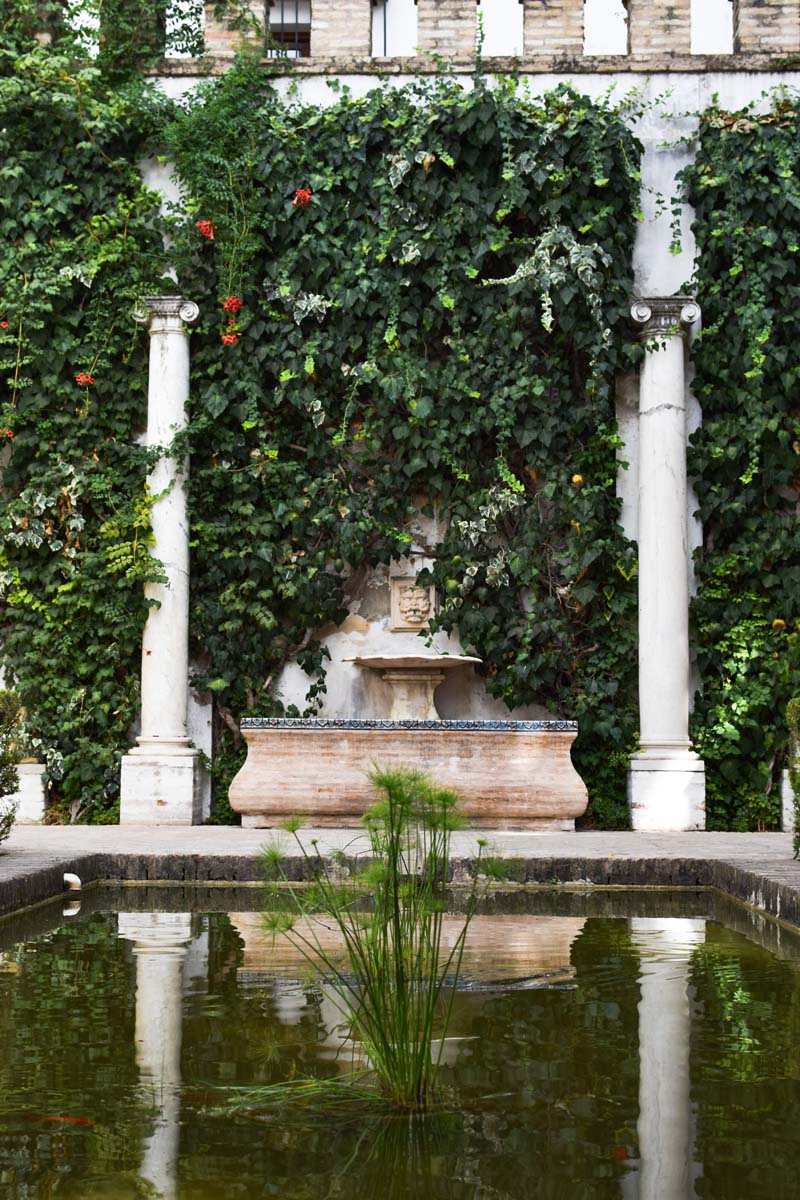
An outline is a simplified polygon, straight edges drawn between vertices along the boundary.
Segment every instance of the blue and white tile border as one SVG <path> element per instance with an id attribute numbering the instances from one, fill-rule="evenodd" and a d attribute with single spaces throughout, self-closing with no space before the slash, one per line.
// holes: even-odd
<path id="1" fill-rule="evenodd" d="M 528 733 L 533 732 L 578 732 L 577 721 L 562 720 L 531 720 L 525 721 L 503 720 L 439 720 L 415 720 L 315 718 L 250 717 L 241 719 L 240 725 L 241 731 L 302 729 L 309 730 L 382 730 L 488 732 Z"/>

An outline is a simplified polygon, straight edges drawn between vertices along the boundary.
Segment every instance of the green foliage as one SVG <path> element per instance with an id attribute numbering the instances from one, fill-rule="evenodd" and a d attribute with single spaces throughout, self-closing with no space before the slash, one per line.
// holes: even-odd
<path id="1" fill-rule="evenodd" d="M 20 700 L 16 693 L 6 690 L 0 690 L 0 797 L 13 793 L 17 790 L 18 784 L 16 768 L 22 755 L 20 726 L 22 713 Z"/>
<path id="2" fill-rule="evenodd" d="M 424 1110 L 432 1101 L 456 991 L 467 932 L 478 901 L 475 880 L 465 902 L 463 922 L 450 947 L 442 941 L 452 831 L 460 826 L 457 795 L 415 769 L 375 769 L 369 776 L 380 798 L 364 817 L 370 843 L 370 858 L 351 873 L 334 861 L 326 860 L 315 847 L 309 855 L 297 835 L 298 822 L 288 822 L 285 829 L 294 835 L 314 882 L 310 890 L 291 889 L 293 912 L 271 912 L 266 919 L 267 928 L 288 938 L 332 987 L 351 1040 L 363 1051 L 383 1094 L 397 1109 Z M 267 847 L 265 862 L 269 879 L 285 885 L 281 846 Z M 329 935 L 331 919 L 341 937 L 341 951 L 331 948 Z"/>
<path id="3" fill-rule="evenodd" d="M 0 689 L 0 845 L 8 837 L 13 826 L 16 814 L 16 806 L 8 802 L 3 803 L 3 798 L 14 794 L 18 787 L 17 765 L 21 757 L 20 744 L 20 728 L 21 706 L 19 698 L 14 692 Z"/>
<path id="4" fill-rule="evenodd" d="M 85 62 L 89 57 L 108 82 L 125 83 L 142 71 L 156 68 L 165 56 L 203 55 L 204 51 L 203 24 L 203 0 L 183 0 L 178 4 L 163 0 L 74 0 L 68 4 L 46 0 L 2 0 L 0 7 L 0 25 L 5 49 L 27 51 L 39 41 L 44 41 L 63 58 Z M 215 15 L 226 20 L 231 27 L 254 32 L 257 25 L 245 0 L 217 0 L 214 6 Z"/>
<path id="5" fill-rule="evenodd" d="M 628 299 L 639 149 L 618 112 L 561 88 L 535 104 L 508 83 L 490 91 L 479 79 L 471 92 L 448 80 L 342 98 L 328 108 L 281 102 L 260 67 L 244 64 L 209 85 L 169 131 L 169 149 L 187 186 L 190 217 L 176 250 L 185 294 L 216 297 L 193 340 L 192 428 L 193 636 L 208 665 L 201 678 L 225 714 L 278 712 L 270 687 L 294 654 L 309 674 L 308 712 L 324 690 L 325 651 L 316 631 L 342 618 L 364 572 L 407 552 L 417 512 L 441 520 L 432 576 L 445 602 L 432 628 L 453 629 L 484 659 L 487 689 L 511 707 L 537 702 L 582 721 L 576 761 L 590 781 L 601 781 L 607 750 L 624 748 L 634 732 L 635 560 L 618 524 L 613 376 L 635 356 L 621 332 Z M 612 819 L 623 820 L 621 793 Z"/>
<path id="6" fill-rule="evenodd" d="M 786 716 L 789 735 L 789 745 L 788 768 L 790 785 L 792 789 L 794 814 L 793 849 L 795 858 L 800 857 L 800 697 L 795 697 L 790 700 L 787 706 Z"/>
<path id="7" fill-rule="evenodd" d="M 150 454 L 135 442 L 145 420 L 146 347 L 132 325 L 131 310 L 142 293 L 162 290 L 163 250 L 158 197 L 143 186 L 137 166 L 164 103 L 140 84 L 111 89 L 94 66 L 80 66 L 54 48 L 20 44 L 14 23 L 0 53 L 0 421 L 4 451 L 0 612 L 5 661 L 26 707 L 29 748 L 45 761 L 61 809 L 88 815 L 105 809 L 116 793 L 119 755 L 127 746 L 137 711 L 137 678 L 144 616 L 143 583 L 159 572 L 146 549 L 150 538 L 145 476 Z"/>
<path id="8" fill-rule="evenodd" d="M 693 604 L 694 635 L 703 690 L 697 701 L 692 730 L 694 744 L 706 763 L 708 820 L 710 828 L 771 828 L 779 821 L 781 772 L 787 761 L 787 733 L 774 717 L 800 689 L 800 446 L 799 361 L 796 352 L 796 317 L 800 270 L 800 160 L 797 111 L 781 98 L 768 114 L 710 112 L 701 119 L 699 155 L 685 173 L 686 194 L 697 210 L 694 231 L 700 250 L 695 288 L 704 313 L 704 328 L 694 345 L 695 390 L 703 410 L 703 425 L 693 437 L 690 458 L 704 529 L 704 543 L 697 559 L 698 594 Z"/>
<path id="9" fill-rule="evenodd" d="M 133 75 L 164 44 L 153 33 L 160 5 L 127 6 L 106 25 L 116 33 L 90 62 L 60 8 L 2 0 L 0 175 L 0 431 L 5 448 L 0 614 L 6 661 L 30 716 L 30 745 L 47 764 L 57 812 L 91 820 L 113 817 L 119 761 L 136 719 L 144 583 L 159 576 L 149 552 L 149 499 L 143 482 L 157 452 L 142 448 L 146 344 L 129 317 L 141 295 L 176 290 L 164 270 L 177 267 L 179 291 L 200 303 L 204 321 L 193 339 L 193 420 L 183 448 L 191 452 L 192 632 L 194 656 L 224 724 L 222 782 L 239 751 L 233 731 L 242 714 L 279 712 L 272 685 L 293 656 L 310 676 L 306 711 L 313 712 L 325 690 L 323 628 L 341 620 L 365 573 L 406 552 L 418 514 L 440 518 L 433 577 L 445 602 L 432 628 L 453 629 L 484 659 L 487 690 L 511 708 L 536 702 L 581 721 L 575 763 L 590 781 L 596 819 L 625 823 L 618 759 L 635 734 L 635 556 L 618 526 L 613 380 L 638 354 L 624 336 L 640 150 L 618 110 L 563 88 L 536 102 L 509 82 L 464 90 L 452 79 L 340 98 L 327 108 L 279 100 L 262 65 L 246 61 L 204 86 L 192 107 L 180 110 Z M 176 162 L 188 195 L 179 218 L 166 218 L 138 174 L 141 157 L 164 149 Z M 32 38 L 43 13 L 51 23 L 49 47 Z"/>

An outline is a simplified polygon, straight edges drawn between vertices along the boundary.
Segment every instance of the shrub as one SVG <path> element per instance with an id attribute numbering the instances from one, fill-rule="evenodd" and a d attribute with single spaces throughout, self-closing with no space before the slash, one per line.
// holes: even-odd
<path id="1" fill-rule="evenodd" d="M 18 783 L 17 764 L 20 758 L 19 726 L 21 707 L 19 699 L 15 693 L 10 691 L 0 691 L 0 844 L 8 837 L 13 826 L 16 814 L 16 805 L 6 799 L 17 791 Z"/>

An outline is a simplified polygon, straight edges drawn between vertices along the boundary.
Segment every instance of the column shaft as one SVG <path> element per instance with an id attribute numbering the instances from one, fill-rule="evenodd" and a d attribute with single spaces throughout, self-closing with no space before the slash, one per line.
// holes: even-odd
<path id="1" fill-rule="evenodd" d="M 149 609 L 143 641 L 141 673 L 141 743 L 152 740 L 161 743 L 187 744 L 189 571 L 189 541 L 186 488 L 187 464 L 165 455 L 159 459 L 148 478 L 148 487 L 154 499 L 151 515 L 155 556 L 162 564 L 167 582 L 147 585 L 145 595 L 155 605 Z M 169 328 L 163 318 L 153 317 L 150 324 L 150 345 L 147 442 L 149 446 L 166 446 L 186 427 L 189 390 L 189 361 L 188 338 L 183 328 Z"/>
<path id="2" fill-rule="evenodd" d="M 186 488 L 187 463 L 163 452 L 147 479 L 153 501 L 151 519 L 154 538 L 153 555 L 163 568 L 164 582 L 148 584 L 144 593 L 151 602 L 143 636 L 141 668 L 141 731 L 135 747 L 123 758 L 121 773 L 121 823 L 190 824 L 199 819 L 201 801 L 196 750 L 190 746 L 187 732 L 189 583 L 189 537 Z M 198 317 L 197 305 L 174 296 L 147 298 L 145 314 L 136 318 L 149 327 L 150 341 L 147 438 L 148 446 L 168 448 L 186 425 L 189 394 L 189 348 L 185 325 Z"/>
<path id="3" fill-rule="evenodd" d="M 646 353 L 640 376 L 638 530 L 640 752 L 630 761 L 629 796 L 633 829 L 684 830 L 704 828 L 704 775 L 702 762 L 690 748 L 688 726 L 690 704 L 689 607 L 689 562 L 687 517 L 685 332 L 700 316 L 698 305 L 685 296 L 637 302 L 632 309 L 633 320 L 641 327 Z"/>
<path id="4" fill-rule="evenodd" d="M 639 676 L 640 738 L 643 746 L 671 745 L 688 749 L 689 684 L 686 441 L 686 418 L 683 339 L 679 334 L 668 337 L 661 349 L 647 353 L 641 372 L 639 414 Z"/>

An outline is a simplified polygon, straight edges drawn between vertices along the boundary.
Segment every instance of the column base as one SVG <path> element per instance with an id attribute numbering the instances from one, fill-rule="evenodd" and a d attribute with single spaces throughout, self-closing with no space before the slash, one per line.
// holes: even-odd
<path id="1" fill-rule="evenodd" d="M 788 770 L 783 770 L 781 776 L 781 828 L 783 832 L 794 833 L 795 829 L 794 796 L 790 782 Z"/>
<path id="2" fill-rule="evenodd" d="M 179 756 L 192 757 L 197 755 L 197 751 L 187 736 L 175 737 L 169 737 L 145 736 L 141 735 L 136 738 L 137 744 L 130 749 L 129 755 L 161 758 L 166 756 L 173 757 Z"/>
<path id="3" fill-rule="evenodd" d="M 633 830 L 652 832 L 692 831 L 705 829 L 705 778 L 704 763 L 695 752 L 683 747 L 666 745 L 645 748 L 631 758 L 628 779 L 628 802 Z"/>
<path id="4" fill-rule="evenodd" d="M 186 826 L 200 823 L 202 819 L 199 758 L 196 750 L 182 750 L 178 753 L 159 753 L 153 749 L 139 745 L 121 760 L 121 787 L 120 824 L 175 825 Z"/>
<path id="5" fill-rule="evenodd" d="M 45 765 L 37 763 L 20 763 L 17 767 L 19 787 L 18 791 L 7 798 L 10 803 L 17 805 L 16 820 L 17 824 L 40 824 L 44 821 L 46 806 L 46 789 L 44 781 Z"/>

